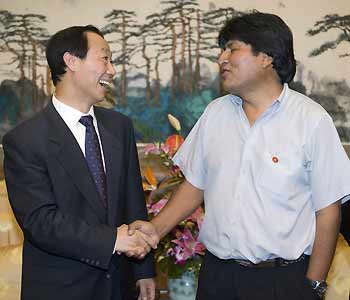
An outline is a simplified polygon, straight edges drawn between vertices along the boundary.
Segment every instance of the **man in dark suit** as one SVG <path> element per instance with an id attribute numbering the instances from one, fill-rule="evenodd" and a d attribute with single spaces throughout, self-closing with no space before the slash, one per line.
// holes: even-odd
<path id="1" fill-rule="evenodd" d="M 3 143 L 5 157 L 4 167 L 9 197 L 14 213 L 24 233 L 21 299 L 29 300 L 47 299 L 54 300 L 70 299 L 83 300 L 123 299 L 130 300 L 126 288 L 129 282 L 128 267 L 132 266 L 134 277 L 140 289 L 139 299 L 153 300 L 155 292 L 153 258 L 148 253 L 151 245 L 155 246 L 157 242 L 139 232 L 129 236 L 127 224 L 137 219 L 145 220 L 147 216 L 140 177 L 139 167 L 132 123 L 128 118 L 116 112 L 92 106 L 104 99 L 106 89 L 115 74 L 115 70 L 111 63 L 111 52 L 107 43 L 97 28 L 89 25 L 71 27 L 58 32 L 49 41 L 46 53 L 56 91 L 52 100 L 44 110 L 5 135 Z M 123 253 L 140 258 L 146 256 L 143 260 L 129 259 Z"/>

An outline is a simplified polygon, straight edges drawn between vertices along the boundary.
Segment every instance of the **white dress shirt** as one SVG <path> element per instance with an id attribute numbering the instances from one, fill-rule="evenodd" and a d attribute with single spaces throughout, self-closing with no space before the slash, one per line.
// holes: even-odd
<path id="1" fill-rule="evenodd" d="M 180 167 L 188 181 L 197 188 L 204 190 L 205 212 L 204 222 L 199 237 L 210 252 L 222 259 L 247 259 L 255 263 L 268 259 L 279 257 L 287 259 L 297 259 L 302 253 L 311 254 L 315 236 L 316 217 L 315 212 L 343 198 L 343 202 L 349 198 L 350 190 L 350 162 L 342 146 L 331 118 L 321 106 L 307 97 L 291 89 L 285 84 L 283 91 L 266 112 L 257 119 L 253 126 L 250 125 L 242 106 L 242 99 L 229 94 L 210 103 L 178 151 L 173 160 Z"/>
<path id="2" fill-rule="evenodd" d="M 72 133 L 80 147 L 85 157 L 85 143 L 86 127 L 79 122 L 80 118 L 85 115 L 90 115 L 93 117 L 93 124 L 95 128 L 98 138 L 100 145 L 101 152 L 103 164 L 105 170 L 105 163 L 102 145 L 101 140 L 99 133 L 97 122 L 94 112 L 94 107 L 92 106 L 87 114 L 85 114 L 74 108 L 60 101 L 53 94 L 52 100 L 54 107 Z"/>
<path id="3" fill-rule="evenodd" d="M 70 130 L 74 136 L 82 151 L 85 157 L 85 143 L 86 127 L 79 122 L 80 118 L 85 115 L 91 115 L 93 118 L 93 124 L 95 128 L 98 138 L 100 145 L 101 152 L 103 163 L 104 169 L 105 171 L 105 163 L 102 145 L 97 123 L 97 120 L 94 113 L 94 107 L 92 106 L 87 114 L 84 114 L 78 110 L 69 106 L 65 104 L 60 101 L 53 95 L 52 97 L 52 101 L 55 108 Z M 113 255 L 116 251 L 117 239 L 114 246 Z"/>

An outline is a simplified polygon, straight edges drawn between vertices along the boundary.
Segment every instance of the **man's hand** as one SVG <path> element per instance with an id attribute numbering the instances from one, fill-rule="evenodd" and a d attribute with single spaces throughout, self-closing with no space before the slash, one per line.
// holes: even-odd
<path id="1" fill-rule="evenodd" d="M 119 226 L 117 230 L 117 237 L 115 245 L 115 251 L 120 254 L 120 253 L 124 253 L 128 256 L 134 256 L 139 258 L 143 258 L 151 249 L 151 248 L 145 240 L 144 235 L 140 232 L 135 232 L 132 236 L 128 232 L 128 225 L 122 224 L 124 225 Z"/>
<path id="2" fill-rule="evenodd" d="M 154 226 L 151 222 L 141 221 L 142 220 L 137 220 L 130 224 L 129 227 L 128 234 L 131 236 L 135 234 L 135 233 L 139 233 L 144 240 L 148 245 L 154 249 L 156 249 L 160 239 L 155 227 Z"/>
<path id="3" fill-rule="evenodd" d="M 138 300 L 154 300 L 155 298 L 155 286 L 156 288 L 155 280 L 152 278 L 148 278 L 146 279 L 142 279 L 138 280 L 136 284 L 139 289 L 139 295 Z"/>

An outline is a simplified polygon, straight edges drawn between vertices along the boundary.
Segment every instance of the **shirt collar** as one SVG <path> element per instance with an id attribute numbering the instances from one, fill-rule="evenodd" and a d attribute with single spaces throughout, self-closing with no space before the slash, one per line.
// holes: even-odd
<path id="1" fill-rule="evenodd" d="M 69 127 L 76 126 L 80 119 L 83 115 L 91 115 L 93 118 L 94 122 L 96 122 L 96 118 L 94 112 L 94 107 L 92 106 L 87 114 L 85 114 L 74 108 L 62 102 L 53 95 L 52 97 L 52 101 L 55 108 L 64 121 L 68 126 Z"/>
<path id="2" fill-rule="evenodd" d="M 282 92 L 281 93 L 278 98 L 277 98 L 275 102 L 278 101 L 280 103 L 284 102 L 286 100 L 288 93 L 289 88 L 287 83 L 284 83 Z"/>
<path id="3" fill-rule="evenodd" d="M 285 100 L 287 97 L 289 88 L 287 83 L 284 83 L 282 92 L 281 93 L 277 98 L 271 105 L 271 106 L 275 104 L 276 102 L 280 104 L 285 101 Z M 236 104 L 237 105 L 241 105 L 243 104 L 243 100 L 239 97 L 235 95 L 231 94 L 231 98 L 232 102 Z"/>

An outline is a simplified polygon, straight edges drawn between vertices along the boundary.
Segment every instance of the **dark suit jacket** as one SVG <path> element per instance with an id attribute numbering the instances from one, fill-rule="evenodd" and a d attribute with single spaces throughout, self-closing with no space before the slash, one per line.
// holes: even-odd
<path id="1" fill-rule="evenodd" d="M 3 139 L 5 176 L 10 202 L 18 222 L 24 233 L 22 280 L 22 299 L 29 300 L 47 299 L 54 300 L 79 299 L 83 300 L 92 299 L 124 299 L 127 282 L 129 261 L 125 256 L 112 255 L 116 234 L 116 228 L 120 225 L 138 219 L 146 219 L 147 215 L 140 177 L 139 166 L 132 124 L 128 118 L 116 112 L 96 107 L 95 111 L 104 154 L 107 180 L 108 200 L 108 209 L 104 208 L 82 152 L 71 132 L 50 102 L 42 112 L 9 132 Z M 153 258 L 149 255 L 143 262 L 131 262 L 136 279 L 154 277 Z"/>

